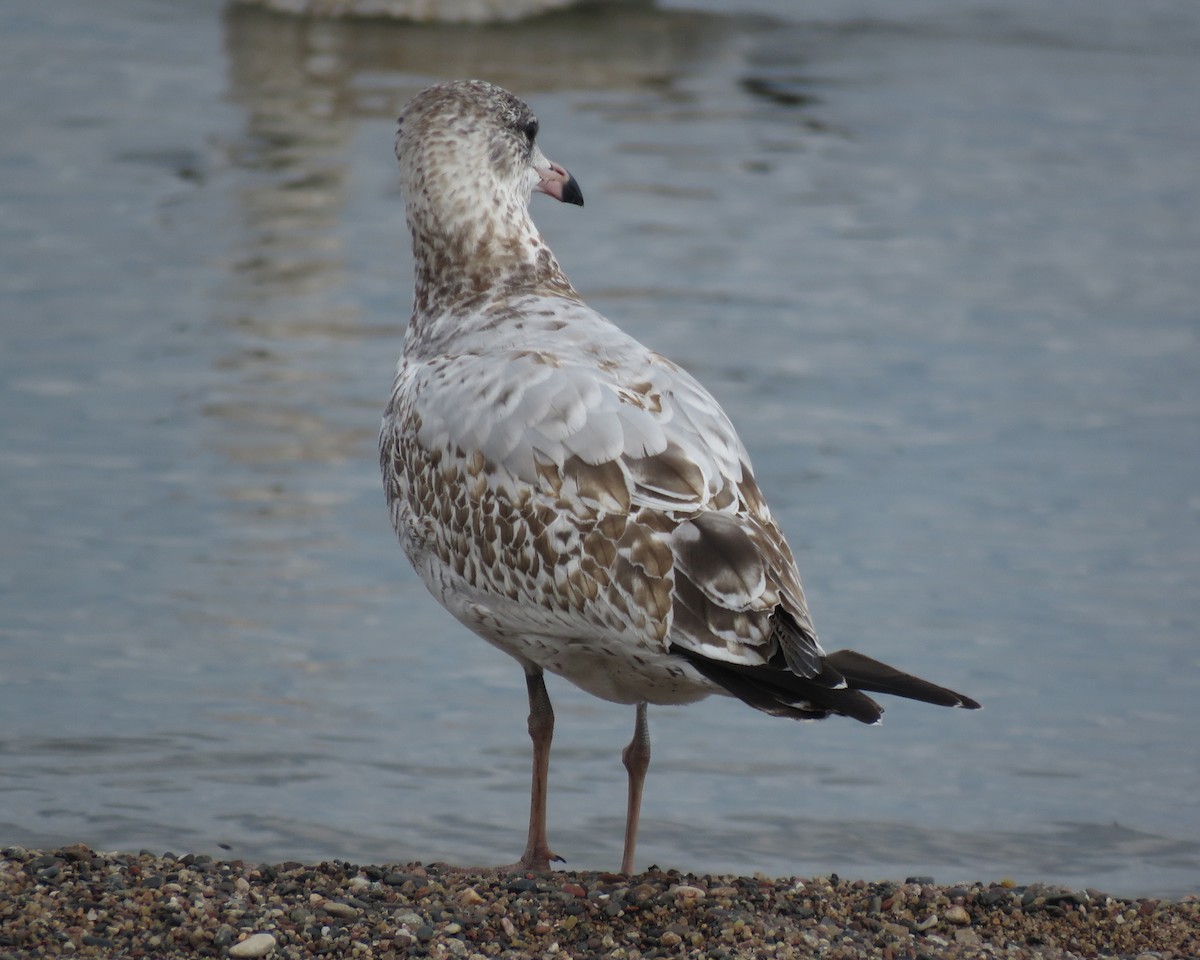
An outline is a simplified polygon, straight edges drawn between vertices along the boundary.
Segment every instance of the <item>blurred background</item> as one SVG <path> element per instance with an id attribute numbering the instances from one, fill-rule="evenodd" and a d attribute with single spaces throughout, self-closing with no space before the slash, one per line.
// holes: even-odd
<path id="1" fill-rule="evenodd" d="M 825 647 L 851 646 L 978 697 L 986 710 L 970 714 L 890 701 L 884 725 L 785 723 L 724 700 L 650 712 L 654 747 L 638 862 L 689 871 L 1065 882 L 1129 894 L 1184 894 L 1200 887 L 1200 350 L 1200 8 L 1190 1 L 682 0 L 601 3 L 522 18 L 519 5 L 445 5 L 462 24 L 311 15 L 205 0 L 13 0 L 0 9 L 0 803 L 0 843 L 205 852 L 251 860 L 511 862 L 524 844 L 529 767 L 522 671 L 445 615 L 413 575 L 387 523 L 374 444 L 411 302 L 410 254 L 391 146 L 396 115 L 408 96 L 434 81 L 475 75 L 511 87 L 539 112 L 543 150 L 582 182 L 585 210 L 534 198 L 535 215 L 574 283 L 595 307 L 699 376 L 732 415 L 797 556 Z M 619 861 L 631 710 L 595 700 L 551 678 L 559 721 L 551 775 L 550 840 L 572 869 L 614 869 Z"/>

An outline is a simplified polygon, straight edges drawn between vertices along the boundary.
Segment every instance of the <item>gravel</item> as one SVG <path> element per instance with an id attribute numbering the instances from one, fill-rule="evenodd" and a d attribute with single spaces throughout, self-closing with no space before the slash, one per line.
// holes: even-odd
<path id="1" fill-rule="evenodd" d="M 1112 897 L 1093 889 L 1077 891 L 1043 885 L 1017 886 L 1010 881 L 939 886 L 925 876 L 902 883 L 839 880 L 836 876 L 809 878 L 698 876 L 653 868 L 638 876 L 563 871 L 546 874 L 460 872 L 435 865 L 357 865 L 344 862 L 251 864 L 199 855 L 98 853 L 76 844 L 49 852 L 13 847 L 0 850 L 0 960 L 48 956 L 135 958 L 205 957 L 518 958 L 783 958 L 1033 958 L 1120 957 L 1132 960 L 1177 960 L 1200 957 L 1200 901 L 1191 896 L 1177 902 Z"/>

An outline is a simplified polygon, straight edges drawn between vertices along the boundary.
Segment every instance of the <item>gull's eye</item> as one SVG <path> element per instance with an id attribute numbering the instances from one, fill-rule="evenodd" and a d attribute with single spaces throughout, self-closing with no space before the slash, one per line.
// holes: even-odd
<path id="1" fill-rule="evenodd" d="M 539 123 L 536 118 L 532 118 L 525 123 L 522 129 L 530 145 L 533 144 L 539 129 Z"/>

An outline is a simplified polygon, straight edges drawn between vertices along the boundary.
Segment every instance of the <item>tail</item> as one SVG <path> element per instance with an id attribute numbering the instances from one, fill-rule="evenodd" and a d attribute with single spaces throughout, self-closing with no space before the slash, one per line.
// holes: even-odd
<path id="1" fill-rule="evenodd" d="M 878 723 L 884 709 L 863 691 L 888 694 L 942 706 L 980 709 L 980 704 L 969 697 L 904 672 L 854 651 L 843 650 L 822 657 L 820 674 L 805 678 L 790 671 L 779 656 L 775 662 L 754 666 L 713 659 L 674 645 L 672 651 L 685 659 L 704 676 L 747 704 L 769 714 L 797 719 L 822 719 L 832 714 L 847 716 L 867 724 Z"/>
<path id="2" fill-rule="evenodd" d="M 848 686 L 854 689 L 888 694 L 941 706 L 980 709 L 981 705 L 976 701 L 957 692 L 903 672 L 893 667 L 851 650 L 842 650 L 825 656 L 824 663 L 843 675 Z"/>

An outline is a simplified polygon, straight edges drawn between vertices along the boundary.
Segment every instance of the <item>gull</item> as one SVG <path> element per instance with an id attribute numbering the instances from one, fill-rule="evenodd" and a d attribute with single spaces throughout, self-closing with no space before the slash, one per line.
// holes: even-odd
<path id="1" fill-rule="evenodd" d="M 747 452 L 718 401 L 685 370 L 628 335 L 582 301 L 528 213 L 532 193 L 583 206 L 578 181 L 539 149 L 537 116 L 513 93 L 472 79 L 427 87 L 407 104 L 400 117 L 396 149 L 414 256 L 414 307 L 381 430 L 380 461 L 391 521 L 411 564 L 430 591 L 459 622 L 518 661 L 526 676 L 533 764 L 528 842 L 514 869 L 545 872 L 556 859 L 546 835 L 547 784 L 554 716 L 543 678 L 547 670 L 604 700 L 636 706 L 633 738 L 621 753 L 629 782 L 621 872 L 633 874 L 642 792 L 650 757 L 647 704 L 689 704 L 713 694 L 728 695 L 770 715 L 810 721 L 838 715 L 877 724 L 883 710 L 867 692 L 890 694 L 944 706 L 979 708 L 974 700 L 850 650 L 825 653 L 813 628 L 795 560 L 756 483 Z"/>

